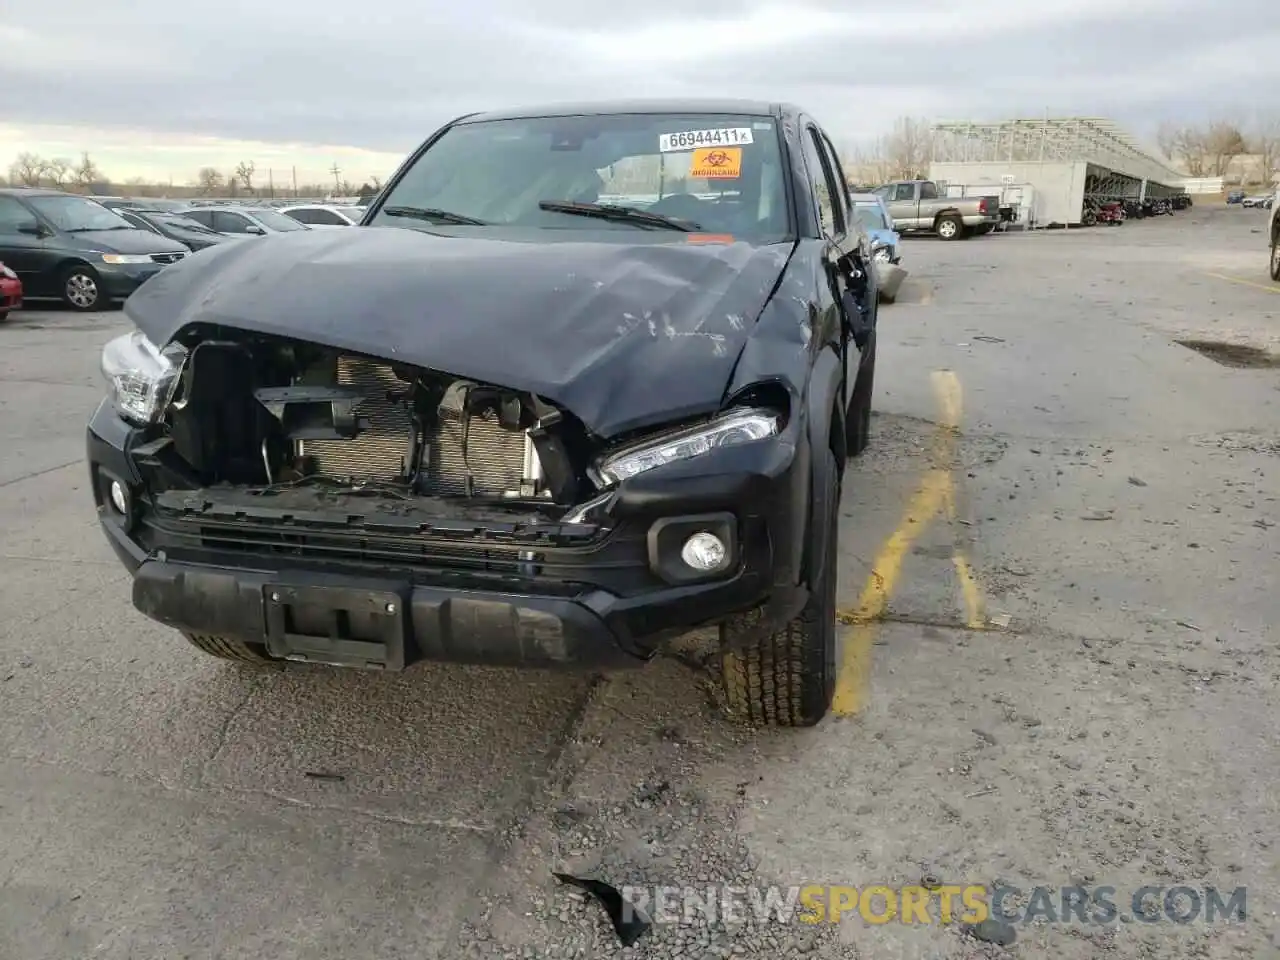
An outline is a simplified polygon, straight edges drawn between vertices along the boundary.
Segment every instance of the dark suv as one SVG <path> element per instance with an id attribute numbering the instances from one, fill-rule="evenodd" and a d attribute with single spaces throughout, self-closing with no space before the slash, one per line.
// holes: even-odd
<path id="1" fill-rule="evenodd" d="M 531 666 L 642 664 L 670 638 L 702 626 L 719 626 L 721 680 L 732 713 L 758 723 L 811 725 L 828 711 L 835 681 L 837 548 L 844 463 L 868 444 L 876 348 L 876 287 L 868 237 L 858 224 L 831 139 L 797 107 L 716 100 L 601 104 L 465 116 L 441 128 L 401 166 L 358 230 L 305 231 L 209 248 L 125 304 L 136 330 L 107 344 L 101 360 L 111 391 L 89 423 L 86 455 L 102 529 L 133 576 L 133 604 L 214 656 L 261 665 L 288 659 L 395 671 L 420 658 Z"/>
<path id="2" fill-rule="evenodd" d="M 125 298 L 164 267 L 185 257 L 189 251 L 181 243 L 148 231 L 135 228 L 118 215 L 90 198 L 50 190 L 25 189 L 0 189 L 0 259 L 20 276 L 27 299 L 58 298 L 74 309 L 85 311 L 103 308 L 111 300 Z"/>

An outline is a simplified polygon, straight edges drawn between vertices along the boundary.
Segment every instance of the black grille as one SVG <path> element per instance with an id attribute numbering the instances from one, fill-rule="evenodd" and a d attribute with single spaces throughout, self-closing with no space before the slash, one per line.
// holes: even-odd
<path id="1" fill-rule="evenodd" d="M 153 262 L 161 264 L 170 264 L 178 261 L 184 258 L 187 254 L 179 252 L 173 253 L 152 254 L 151 258 Z"/>
<path id="2" fill-rule="evenodd" d="M 317 472 L 324 476 L 355 480 L 400 478 L 406 476 L 414 429 L 408 407 L 408 385 L 398 379 L 389 366 L 358 357 L 343 356 L 338 359 L 338 384 L 365 387 L 370 395 L 356 411 L 370 426 L 353 440 L 311 440 L 300 445 L 300 453 L 314 460 Z M 439 424 L 424 436 L 423 493 L 442 495 L 466 495 L 468 470 L 472 479 L 472 492 L 479 495 L 500 495 L 518 490 L 529 469 L 526 433 L 503 428 L 491 411 L 469 417 L 465 426 L 459 413 L 442 410 Z"/>

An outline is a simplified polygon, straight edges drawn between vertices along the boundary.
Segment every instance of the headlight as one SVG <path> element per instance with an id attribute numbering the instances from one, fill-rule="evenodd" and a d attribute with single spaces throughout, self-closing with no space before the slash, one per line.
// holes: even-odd
<path id="1" fill-rule="evenodd" d="M 601 486 L 610 486 L 653 468 L 702 455 L 714 449 L 760 440 L 778 434 L 781 420 L 776 412 L 762 409 L 741 409 L 731 411 L 699 426 L 668 434 L 605 456 L 594 465 L 595 478 Z"/>
<path id="2" fill-rule="evenodd" d="M 162 352 L 138 330 L 110 340 L 102 350 L 101 369 L 108 382 L 112 401 L 121 417 L 138 425 L 145 425 L 156 421 L 172 395 L 186 351 L 178 344 Z"/>
<path id="3" fill-rule="evenodd" d="M 0 263 L 0 277 L 4 277 L 8 279 L 18 279 L 18 275 L 10 268 L 7 265 Z"/>
<path id="4" fill-rule="evenodd" d="M 103 262 L 110 264 L 149 264 L 153 262 L 150 255 L 142 254 L 126 254 L 104 253 L 102 256 Z"/>
<path id="5" fill-rule="evenodd" d="M 877 244 L 872 247 L 874 261 L 882 262 L 890 262 L 892 258 L 892 248 L 884 244 Z"/>

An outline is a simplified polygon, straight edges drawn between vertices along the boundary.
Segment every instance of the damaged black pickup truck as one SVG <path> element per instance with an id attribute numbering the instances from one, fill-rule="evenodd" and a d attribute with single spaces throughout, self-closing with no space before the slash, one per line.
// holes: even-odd
<path id="1" fill-rule="evenodd" d="M 876 294 L 868 240 L 853 214 L 837 155 L 824 131 L 795 107 L 733 101 L 617 103 L 465 116 L 443 127 L 407 159 L 356 228 L 299 232 L 203 250 L 159 275 L 130 298 L 124 310 L 137 329 L 105 346 L 101 363 L 111 391 L 88 425 L 87 460 L 102 528 L 133 576 L 133 604 L 213 656 L 256 663 L 293 660 L 393 671 L 422 659 L 516 665 L 609 667 L 646 661 L 672 636 L 719 624 L 723 683 L 729 710 L 751 722 L 794 726 L 816 724 L 830 708 L 837 658 L 835 597 L 840 493 L 845 461 L 867 445 L 875 359 Z"/>

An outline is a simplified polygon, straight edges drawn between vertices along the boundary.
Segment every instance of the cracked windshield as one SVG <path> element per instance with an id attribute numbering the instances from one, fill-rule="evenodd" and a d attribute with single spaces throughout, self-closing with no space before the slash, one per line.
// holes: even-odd
<path id="1" fill-rule="evenodd" d="M 8 5 L 0 26 L 0 848 L 1 960 L 1280 960 L 1280 859 L 1276 852 L 1280 652 L 1280 18 L 1254 0 L 1155 0 L 1133 9 L 1096 2 L 732 5 L 386 2 L 362 12 L 325 0 L 194 10 L 67 1 Z"/>

